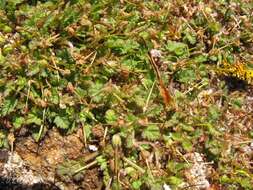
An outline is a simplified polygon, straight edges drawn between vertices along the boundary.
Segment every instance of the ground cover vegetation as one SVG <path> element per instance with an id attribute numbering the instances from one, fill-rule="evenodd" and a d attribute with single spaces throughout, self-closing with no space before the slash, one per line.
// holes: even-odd
<path id="1" fill-rule="evenodd" d="M 98 148 L 90 159 L 81 158 L 74 160 L 67 160 L 57 166 L 56 174 L 62 182 L 82 181 L 90 168 L 100 168 L 100 177 L 104 189 L 244 189 L 253 189 L 253 155 L 253 102 L 252 93 L 253 73 L 252 55 L 253 49 L 253 2 L 249 0 L 177 0 L 173 1 L 161 0 L 40 0 L 1 0 L 0 6 L 0 147 L 14 149 L 17 138 L 33 137 L 35 143 L 39 143 L 48 138 L 48 133 L 56 127 L 64 137 L 82 128 L 82 141 L 87 149 L 91 143 Z"/>

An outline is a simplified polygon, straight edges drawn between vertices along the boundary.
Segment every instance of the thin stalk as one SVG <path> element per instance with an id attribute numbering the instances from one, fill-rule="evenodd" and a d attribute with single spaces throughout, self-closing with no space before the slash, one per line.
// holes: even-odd
<path id="1" fill-rule="evenodd" d="M 114 155 L 114 163 L 115 169 L 114 167 L 115 171 L 114 171 L 116 176 L 118 187 L 119 185 L 119 177 L 118 173 L 119 175 L 118 170 L 119 172 L 118 165 L 119 165 L 118 162 L 118 148 L 120 147 L 116 146 L 115 148 Z"/>
<path id="2" fill-rule="evenodd" d="M 105 190 L 110 190 L 111 185 L 112 181 L 112 179 L 111 177 L 107 184 Z"/>
<path id="3" fill-rule="evenodd" d="M 28 108 L 28 102 L 30 94 L 31 84 L 31 80 L 29 80 L 28 83 L 28 89 L 26 101 L 25 108 L 26 111 Z"/>
<path id="4" fill-rule="evenodd" d="M 155 180 L 149 165 L 148 159 L 145 159 L 145 160 L 148 170 L 147 169 L 149 176 L 150 174 L 150 177 L 154 183 L 155 181 Z"/>
<path id="5" fill-rule="evenodd" d="M 45 117 L 46 109 L 44 109 L 43 112 L 43 119 L 42 123 L 40 127 L 39 133 L 37 138 L 36 141 L 37 143 L 40 139 L 44 128 Z"/>
<path id="6" fill-rule="evenodd" d="M 130 160 L 124 157 L 123 156 L 123 160 L 130 165 L 142 173 L 145 173 L 145 170 Z"/>
<path id="7" fill-rule="evenodd" d="M 87 139 L 84 125 L 82 124 L 83 140 L 85 142 L 83 142 L 86 149 L 87 145 Z"/>
<path id="8" fill-rule="evenodd" d="M 146 112 L 148 106 L 151 96 L 152 93 L 156 82 L 156 79 L 153 83 L 147 98 L 145 105 L 143 109 L 144 112 Z"/>
<path id="9" fill-rule="evenodd" d="M 108 127 L 106 125 L 105 129 L 102 142 L 104 142 L 101 144 L 105 145 L 106 136 L 108 132 Z"/>
<path id="10" fill-rule="evenodd" d="M 190 164 L 189 162 L 182 153 L 177 149 L 175 149 L 176 151 L 189 166 Z"/>
<path id="11" fill-rule="evenodd" d="M 94 152 L 85 156 L 84 161 L 85 163 L 95 159 L 99 154 L 99 152 Z"/>
<path id="12" fill-rule="evenodd" d="M 122 103 L 124 103 L 124 100 L 121 98 L 115 93 L 112 94 L 118 99 L 116 100 L 118 100 Z"/>
<path id="13" fill-rule="evenodd" d="M 85 69 L 85 72 L 88 72 L 92 66 L 95 60 L 97 55 L 97 51 L 95 51 L 94 55 L 89 66 Z"/>
<path id="14" fill-rule="evenodd" d="M 75 171 L 74 171 L 73 175 L 74 175 L 80 172 L 93 166 L 97 164 L 97 160 L 94 160 L 94 161 L 80 168 Z"/>

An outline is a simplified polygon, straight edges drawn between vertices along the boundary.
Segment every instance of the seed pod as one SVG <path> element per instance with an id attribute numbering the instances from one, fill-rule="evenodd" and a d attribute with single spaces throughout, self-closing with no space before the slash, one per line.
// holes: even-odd
<path id="1" fill-rule="evenodd" d="M 122 143 L 121 138 L 119 134 L 114 134 L 116 135 L 113 135 L 112 139 L 112 143 L 114 147 L 120 147 Z"/>

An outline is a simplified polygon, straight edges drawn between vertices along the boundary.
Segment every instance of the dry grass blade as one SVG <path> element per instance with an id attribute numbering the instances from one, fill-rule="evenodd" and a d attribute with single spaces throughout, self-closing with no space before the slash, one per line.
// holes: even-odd
<path id="1" fill-rule="evenodd" d="M 160 93 L 163 98 L 165 106 L 169 106 L 169 105 L 173 106 L 174 105 L 174 101 L 172 96 L 171 95 L 171 94 L 167 88 L 166 88 L 162 79 L 161 76 L 160 72 L 154 59 L 153 58 L 152 54 L 149 51 L 149 59 L 152 66 L 155 72 L 157 79 L 159 82 L 159 87 Z"/>

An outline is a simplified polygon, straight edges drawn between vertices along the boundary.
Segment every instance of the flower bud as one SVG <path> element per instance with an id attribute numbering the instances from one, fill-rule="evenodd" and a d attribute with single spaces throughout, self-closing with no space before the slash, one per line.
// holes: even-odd
<path id="1" fill-rule="evenodd" d="M 120 147 L 122 143 L 121 140 L 121 138 L 119 134 L 114 134 L 116 135 L 113 135 L 112 139 L 112 143 L 114 147 Z"/>

